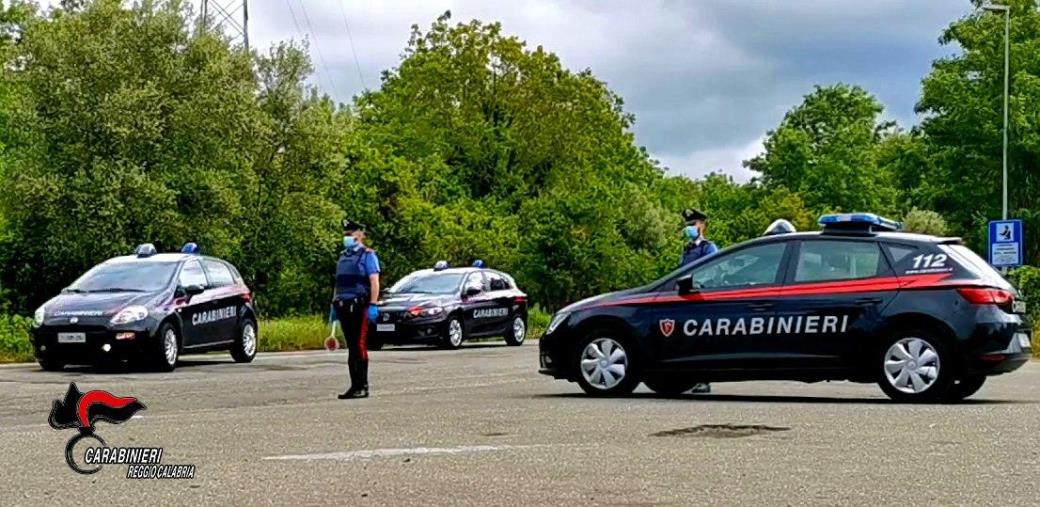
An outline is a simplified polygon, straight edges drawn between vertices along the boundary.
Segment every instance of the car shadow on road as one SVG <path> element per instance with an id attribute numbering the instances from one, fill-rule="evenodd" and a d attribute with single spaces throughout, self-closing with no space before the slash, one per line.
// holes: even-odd
<path id="1" fill-rule="evenodd" d="M 668 400 L 681 401 L 714 402 L 780 403 L 840 404 L 867 404 L 896 405 L 901 404 L 885 398 L 848 398 L 809 396 L 712 394 L 708 395 L 696 394 L 688 394 L 677 396 L 663 396 L 650 393 L 634 393 L 623 398 L 625 399 Z M 1015 404 L 1034 404 L 1038 402 L 1027 400 L 968 399 L 957 403 L 952 403 L 948 405 L 992 405 Z M 591 397 L 582 393 L 553 393 L 533 395 L 533 398 L 579 398 L 591 400 L 610 400 L 619 398 L 599 398 Z"/>
<path id="2" fill-rule="evenodd" d="M 379 352 L 389 352 L 393 353 L 408 352 L 439 351 L 443 351 L 447 352 L 480 349 L 496 349 L 513 347 L 499 341 L 498 343 L 492 342 L 485 343 L 481 342 L 475 343 L 464 343 L 460 349 L 448 349 L 433 345 L 389 345 L 380 349 Z"/>

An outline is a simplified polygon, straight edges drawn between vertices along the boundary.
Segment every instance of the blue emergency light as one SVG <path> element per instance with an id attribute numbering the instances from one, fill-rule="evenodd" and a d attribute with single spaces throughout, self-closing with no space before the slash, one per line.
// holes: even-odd
<path id="1" fill-rule="evenodd" d="M 902 230 L 903 224 L 889 219 L 884 218 L 872 213 L 850 213 L 846 214 L 833 214 L 823 215 L 818 219 L 818 224 L 824 227 L 825 230 L 832 229 L 862 231 L 866 232 L 879 231 L 888 231 L 890 232 Z"/>
<path id="2" fill-rule="evenodd" d="M 434 271 L 438 271 L 443 270 L 448 268 L 449 266 L 448 262 L 444 260 L 440 260 L 435 263 L 434 267 Z"/>
<path id="3" fill-rule="evenodd" d="M 180 249 L 181 253 L 198 255 L 202 252 L 200 248 L 195 242 L 188 242 L 183 245 L 184 246 Z"/>
<path id="4" fill-rule="evenodd" d="M 149 257 L 156 254 L 157 251 L 154 245 L 150 243 L 145 243 L 137 246 L 134 253 L 138 257 Z"/>
<path id="5" fill-rule="evenodd" d="M 483 260 L 479 259 L 475 260 L 472 266 L 476 268 L 484 268 L 485 264 Z"/>

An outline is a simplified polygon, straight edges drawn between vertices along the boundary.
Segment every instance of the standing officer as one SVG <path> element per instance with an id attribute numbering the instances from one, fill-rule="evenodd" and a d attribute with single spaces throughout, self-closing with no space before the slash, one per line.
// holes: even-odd
<path id="1" fill-rule="evenodd" d="M 706 226 L 707 216 L 701 211 L 694 209 L 685 209 L 682 214 L 686 224 L 683 230 L 683 234 L 688 241 L 684 248 L 681 256 L 680 267 L 717 252 L 718 248 L 714 243 L 704 237 Z M 695 393 L 711 393 L 710 384 L 701 383 L 694 386 L 691 391 Z"/>
<path id="2" fill-rule="evenodd" d="M 378 309 L 374 304 L 378 301 L 380 288 L 379 281 L 380 267 L 376 252 L 362 244 L 365 238 L 364 225 L 345 219 L 343 223 L 345 235 L 343 241 L 344 248 L 337 263 L 334 297 L 332 303 L 337 318 L 341 326 L 348 349 L 348 367 L 351 385 L 347 391 L 337 397 L 341 399 L 364 398 L 368 397 L 368 354 L 366 338 L 370 321 L 374 321 L 378 315 Z"/>
<path id="3" fill-rule="evenodd" d="M 718 249 L 716 245 L 705 238 L 706 223 L 708 217 L 701 211 L 694 209 L 687 209 L 682 212 L 686 225 L 683 230 L 684 235 L 688 241 L 684 248 L 681 258 L 680 267 L 706 256 L 716 253 Z"/>

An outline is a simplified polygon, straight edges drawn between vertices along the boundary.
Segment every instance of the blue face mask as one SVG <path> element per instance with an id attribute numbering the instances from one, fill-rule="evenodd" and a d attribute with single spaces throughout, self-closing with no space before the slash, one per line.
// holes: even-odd
<path id="1" fill-rule="evenodd" d="M 343 239 L 343 244 L 345 248 L 350 249 L 354 248 L 357 244 L 357 239 L 352 236 L 345 236 Z"/>
<path id="2" fill-rule="evenodd" d="M 695 240 L 700 236 L 699 229 L 695 226 L 687 226 L 683 229 L 683 233 L 686 238 L 691 241 Z"/>

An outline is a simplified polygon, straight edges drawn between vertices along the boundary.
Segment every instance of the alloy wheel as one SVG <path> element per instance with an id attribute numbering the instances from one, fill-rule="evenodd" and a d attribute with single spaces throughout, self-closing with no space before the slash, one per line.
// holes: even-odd
<path id="1" fill-rule="evenodd" d="M 919 394 L 928 390 L 938 380 L 941 365 L 939 356 L 934 346 L 923 339 L 915 337 L 908 337 L 895 342 L 885 354 L 884 373 L 887 380 L 898 391 L 909 394 Z"/>
<path id="2" fill-rule="evenodd" d="M 171 328 L 168 328 L 164 334 L 163 339 L 164 354 L 167 364 L 171 366 L 176 364 L 178 352 L 177 347 L 177 339 L 175 331 Z"/>
<path id="3" fill-rule="evenodd" d="M 516 317 L 513 323 L 513 334 L 515 342 L 520 343 L 525 339 L 526 333 L 526 327 L 524 322 L 521 317 Z"/>
<path id="4" fill-rule="evenodd" d="M 592 387 L 602 390 L 608 390 L 613 388 L 623 381 L 628 370 L 629 361 L 626 352 L 620 343 L 611 338 L 603 338 L 592 340 L 582 351 L 580 370 L 585 380 Z"/>
<path id="5" fill-rule="evenodd" d="M 256 347 L 256 332 L 254 326 L 250 323 L 247 322 L 243 327 L 242 338 L 242 350 L 247 356 L 251 356 L 255 353 Z"/>
<path id="6" fill-rule="evenodd" d="M 454 347 L 459 347 L 462 342 L 463 335 L 461 323 L 458 319 L 454 319 L 449 322 L 448 336 L 450 344 Z"/>

